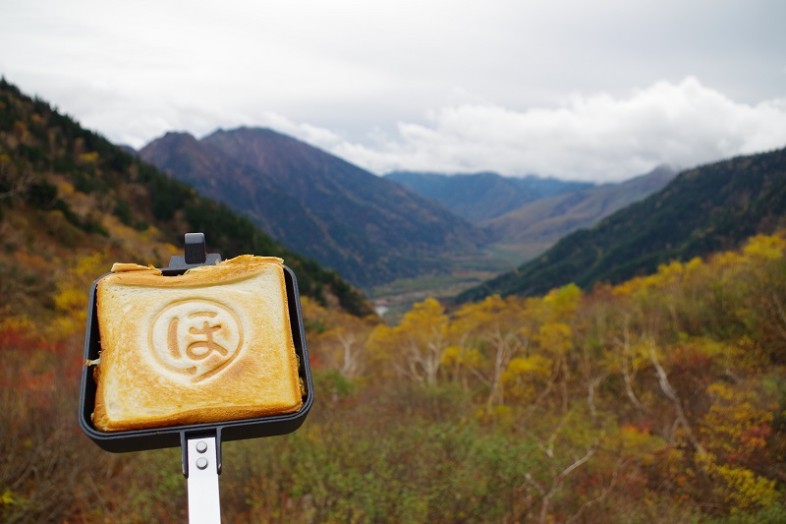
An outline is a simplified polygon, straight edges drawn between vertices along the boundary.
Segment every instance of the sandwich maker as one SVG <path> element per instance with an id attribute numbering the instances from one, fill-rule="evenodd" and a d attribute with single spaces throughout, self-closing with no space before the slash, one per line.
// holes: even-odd
<path id="1" fill-rule="evenodd" d="M 291 330 L 298 362 L 298 374 L 305 388 L 302 408 L 294 413 L 212 423 L 171 426 L 147 429 L 107 432 L 98 430 L 92 422 L 96 393 L 96 387 L 91 366 L 83 365 L 79 409 L 79 424 L 84 433 L 100 447 L 108 452 L 129 452 L 181 446 L 183 474 L 188 478 L 189 522 L 220 522 L 220 511 L 218 491 L 218 476 L 221 471 L 221 442 L 286 434 L 296 430 L 302 425 L 313 403 L 313 388 L 296 277 L 291 268 L 283 266 Z M 221 260 L 220 254 L 206 254 L 204 233 L 186 233 L 185 238 L 184 256 L 172 256 L 168 267 L 161 270 L 164 276 L 180 275 L 191 268 L 203 265 L 213 265 Z M 102 275 L 92 285 L 89 296 L 84 349 L 85 362 L 99 359 L 100 335 L 97 316 L 96 293 L 97 283 L 107 275 Z"/>

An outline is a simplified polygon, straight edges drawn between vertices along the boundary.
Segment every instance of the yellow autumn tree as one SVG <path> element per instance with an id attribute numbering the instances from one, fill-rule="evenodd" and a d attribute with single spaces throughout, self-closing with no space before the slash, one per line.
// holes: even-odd
<path id="1" fill-rule="evenodd" d="M 450 323 L 451 340 L 456 341 L 445 354 L 446 364 L 452 366 L 458 376 L 463 378 L 466 386 L 467 373 L 487 391 L 485 404 L 490 406 L 504 403 L 504 391 L 502 385 L 502 377 L 511 360 L 526 353 L 529 343 L 528 331 L 522 328 L 529 322 L 524 313 L 524 301 L 516 297 L 509 297 L 504 299 L 497 295 L 493 295 L 480 302 L 467 304 L 461 307 L 454 315 Z"/>
<path id="2" fill-rule="evenodd" d="M 701 420 L 701 432 L 705 445 L 718 459 L 728 462 L 748 464 L 762 453 L 767 444 L 767 439 L 772 433 L 772 424 L 777 403 L 760 398 L 753 387 L 747 384 L 734 385 L 727 382 L 717 381 L 708 386 L 707 394 L 713 403 Z"/>
<path id="3" fill-rule="evenodd" d="M 111 264 L 111 259 L 107 253 L 97 251 L 91 254 L 78 258 L 73 265 L 60 275 L 57 282 L 57 290 L 53 297 L 53 301 L 58 315 L 53 324 L 49 327 L 47 335 L 55 339 L 62 339 L 74 334 L 83 332 L 86 320 L 88 296 L 91 282 L 107 271 Z"/>
<path id="4" fill-rule="evenodd" d="M 403 316 L 399 325 L 395 326 L 380 325 L 373 330 L 369 339 L 369 348 L 397 375 L 430 385 L 436 385 L 445 350 L 449 347 L 448 332 L 449 319 L 441 303 L 432 297 L 415 304 L 412 309 Z"/>
<path id="5" fill-rule="evenodd" d="M 369 363 L 367 347 L 367 340 L 372 329 L 379 322 L 371 318 L 359 318 L 348 314 L 338 309 L 323 307 L 308 297 L 303 296 L 301 300 L 306 324 L 309 328 L 308 337 L 309 350 L 314 360 L 318 362 L 319 366 L 335 370 L 348 379 L 356 379 L 363 375 Z"/>

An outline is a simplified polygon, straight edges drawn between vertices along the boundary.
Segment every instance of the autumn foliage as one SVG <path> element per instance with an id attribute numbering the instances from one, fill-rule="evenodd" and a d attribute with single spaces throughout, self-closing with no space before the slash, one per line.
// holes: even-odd
<path id="1" fill-rule="evenodd" d="M 495 296 L 451 310 L 433 298 L 418 303 L 394 325 L 351 316 L 304 297 L 303 304 L 316 385 L 316 404 L 302 429 L 286 437 L 225 443 L 221 485 L 223 514 L 227 522 L 783 522 L 786 518 L 786 378 L 786 239 L 778 235 L 754 237 L 739 251 L 662 266 L 657 273 L 584 293 L 573 284 L 534 298 Z M 107 266 L 111 253 L 98 251 L 72 260 L 51 288 L 51 316 L 39 319 L 18 314 L 7 304 L 0 325 L 0 436 L 0 517 L 6 522 L 137 522 L 185 520 L 186 496 L 177 449 L 114 455 L 99 450 L 75 426 L 86 288 Z"/>

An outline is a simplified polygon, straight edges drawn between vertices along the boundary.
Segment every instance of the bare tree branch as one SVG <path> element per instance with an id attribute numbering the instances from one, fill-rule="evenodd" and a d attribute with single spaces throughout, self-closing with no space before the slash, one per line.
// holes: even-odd
<path id="1" fill-rule="evenodd" d="M 598 496 L 584 503 L 574 515 L 573 515 L 566 521 L 567 523 L 576 522 L 587 509 L 592 506 L 603 502 L 613 490 L 615 488 L 619 473 L 624 462 L 624 460 L 621 456 L 616 463 L 610 480 L 608 484 L 601 492 Z"/>
<path id="2" fill-rule="evenodd" d="M 650 340 L 649 347 L 650 360 L 655 368 L 660 386 L 662 391 L 667 398 L 671 400 L 676 412 L 677 420 L 684 429 L 691 443 L 698 453 L 704 454 L 705 450 L 696 437 L 689 423 L 681 402 L 676 392 L 670 383 L 666 372 L 658 360 L 655 350 L 655 344 Z"/>
<path id="3" fill-rule="evenodd" d="M 596 441 L 587 451 L 584 456 L 575 461 L 564 469 L 557 475 L 553 478 L 549 491 L 542 496 L 541 507 L 539 518 L 540 524 L 545 524 L 548 520 L 548 512 L 552 498 L 558 491 L 567 477 L 576 470 L 588 462 L 597 450 L 598 442 Z"/>
<path id="4" fill-rule="evenodd" d="M 623 333 L 624 339 L 622 345 L 622 370 L 626 393 L 628 397 L 636 408 L 643 411 L 643 406 L 635 394 L 632 384 L 632 379 L 629 368 L 630 362 L 630 345 L 629 322 L 629 318 L 627 315 L 624 320 Z"/>

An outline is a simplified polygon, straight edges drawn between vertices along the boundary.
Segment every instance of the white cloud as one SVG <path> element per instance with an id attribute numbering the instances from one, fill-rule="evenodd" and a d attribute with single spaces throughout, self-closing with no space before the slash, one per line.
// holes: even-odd
<path id="1" fill-rule="evenodd" d="M 182 0 L 109 3 L 98 0 L 29 0 L 8 2 L 0 19 L 0 73 L 27 93 L 38 95 L 112 140 L 138 147 L 172 129 L 201 136 L 221 127 L 265 125 L 297 137 L 380 173 L 395 168 L 461 171 L 492 169 L 515 175 L 530 172 L 603 181 L 631 176 L 664 161 L 685 165 L 784 145 L 784 89 L 785 1 L 775 0 L 740 2 L 616 0 L 546 2 L 445 0 L 386 3 L 345 0 L 266 2 L 239 0 L 227 5 L 201 0 Z"/>
<path id="2" fill-rule="evenodd" d="M 617 181 L 645 172 L 660 163 L 670 163 L 686 167 L 735 155 L 786 146 L 786 99 L 778 99 L 751 105 L 735 102 L 717 91 L 703 85 L 692 76 L 678 83 L 660 82 L 618 98 L 602 93 L 590 95 L 574 94 L 558 106 L 514 110 L 491 104 L 470 104 L 445 107 L 430 113 L 424 123 L 399 122 L 396 137 L 389 137 L 370 145 L 344 142 L 331 148 L 334 153 L 379 173 L 396 169 L 460 172 L 493 170 L 512 175 L 534 173 L 578 180 Z"/>

